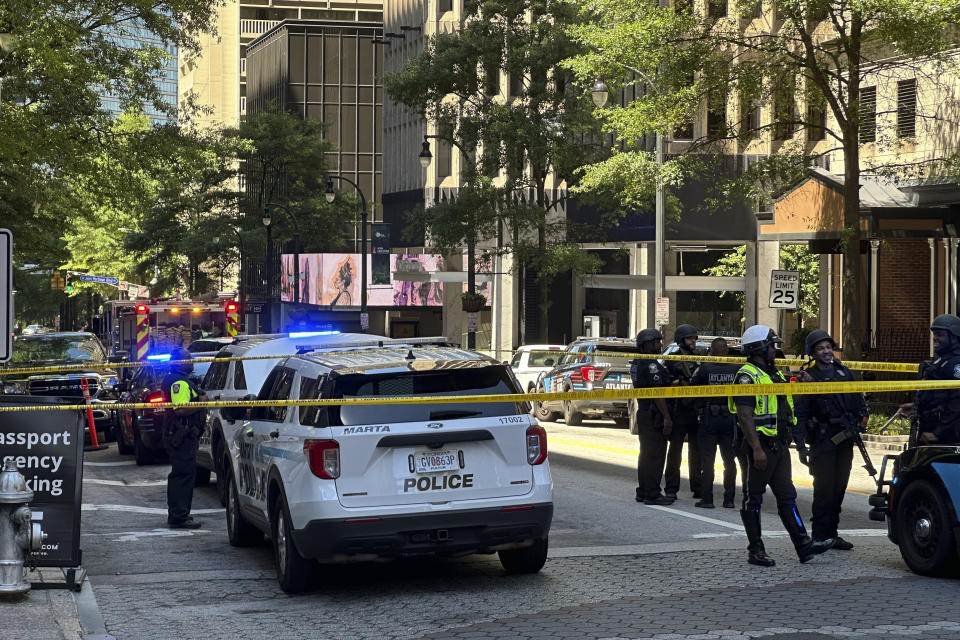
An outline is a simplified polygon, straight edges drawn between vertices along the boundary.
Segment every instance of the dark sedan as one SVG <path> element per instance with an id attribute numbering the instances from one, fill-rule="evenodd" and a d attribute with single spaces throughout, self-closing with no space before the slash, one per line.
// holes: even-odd
<path id="1" fill-rule="evenodd" d="M 116 436 L 119 453 L 124 454 L 134 454 L 137 464 L 142 465 L 165 459 L 166 455 L 162 442 L 162 434 L 167 422 L 172 414 L 171 410 L 161 408 L 143 409 L 123 409 L 118 410 L 117 431 Z M 120 403 L 161 403 L 169 401 L 161 388 L 163 378 L 168 372 L 167 367 L 160 361 L 136 369 L 131 379 L 119 385 L 121 391 Z"/>

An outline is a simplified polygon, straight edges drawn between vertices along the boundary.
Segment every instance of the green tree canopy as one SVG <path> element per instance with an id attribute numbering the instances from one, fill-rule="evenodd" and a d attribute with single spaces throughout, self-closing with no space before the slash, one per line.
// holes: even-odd
<path id="1" fill-rule="evenodd" d="M 583 23 L 569 28 L 570 36 L 586 49 L 566 63 L 585 84 L 602 77 L 613 89 L 637 81 L 647 82 L 652 90 L 626 105 L 612 105 L 601 110 L 606 130 L 620 142 L 620 154 L 645 155 L 639 137 L 647 133 L 689 130 L 691 122 L 706 110 L 706 132 L 694 127 L 695 140 L 688 146 L 689 155 L 726 154 L 756 138 L 770 143 L 761 152 L 771 154 L 739 180 L 750 189 L 727 189 L 757 197 L 774 197 L 796 181 L 813 157 L 841 151 L 845 184 L 842 246 L 846 257 L 844 270 L 843 339 L 849 357 L 857 357 L 862 343 L 859 254 L 860 131 L 866 124 L 861 115 L 861 88 L 866 79 L 915 78 L 936 88 L 956 46 L 956 25 L 960 12 L 959 0 L 778 0 L 774 5 L 756 0 L 714 3 L 672 2 L 670 6 L 644 0 L 589 0 L 574 3 L 582 9 Z M 895 153 L 877 154 L 870 171 L 927 173 L 944 158 L 934 157 L 903 164 Z M 896 119 L 876 117 L 877 141 L 895 152 L 903 133 L 894 129 Z M 626 200 L 647 189 L 650 171 L 644 169 L 620 187 Z M 609 163 L 588 169 L 584 183 L 608 184 Z M 677 157 L 664 167 L 667 179 L 684 172 Z M 926 120 L 952 117 L 938 111 L 922 115 Z M 697 172 L 699 163 L 686 161 L 691 169 L 686 175 Z M 630 160 L 626 165 L 644 168 L 642 160 Z M 608 162 L 626 163 L 617 156 Z"/>
<path id="2" fill-rule="evenodd" d="M 570 74 L 558 66 L 561 61 L 581 51 L 564 30 L 576 16 L 576 7 L 558 0 L 506 0 L 498 2 L 466 1 L 457 30 L 432 36 L 423 52 L 401 72 L 387 75 L 384 86 L 390 97 L 434 123 L 437 137 L 446 144 L 467 150 L 461 184 L 474 193 L 488 190 L 477 182 L 486 179 L 497 188 L 496 205 L 473 212 L 472 224 L 466 226 L 434 212 L 419 222 L 430 229 L 432 238 L 454 238 L 462 232 L 458 242 L 466 244 L 470 233 L 480 242 L 492 238 L 498 218 L 504 225 L 506 250 L 514 253 L 519 270 L 529 266 L 537 275 L 539 287 L 539 333 L 545 340 L 548 328 L 549 284 L 556 272 L 591 265 L 572 242 L 555 189 L 576 181 L 576 168 L 601 156 L 598 122 L 593 118 L 589 98 L 571 86 Z M 501 86 L 502 72 L 508 80 Z"/>

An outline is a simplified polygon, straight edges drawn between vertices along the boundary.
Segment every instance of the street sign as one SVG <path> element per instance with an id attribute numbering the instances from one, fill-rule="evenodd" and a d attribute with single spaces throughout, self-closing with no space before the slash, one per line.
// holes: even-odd
<path id="1" fill-rule="evenodd" d="M 800 275 L 799 271 L 794 271 L 772 270 L 769 307 L 779 309 L 796 309 L 798 303 L 800 280 Z"/>
<path id="2" fill-rule="evenodd" d="M 669 311 L 669 297 L 660 297 L 656 299 L 655 324 L 659 327 L 668 325 L 670 316 Z"/>
<path id="3" fill-rule="evenodd" d="M 477 332 L 479 325 L 479 312 L 467 312 L 467 318 L 468 332 Z"/>
<path id="4" fill-rule="evenodd" d="M 364 312 L 360 314 L 360 322 L 361 330 L 365 331 L 369 329 L 369 313 Z"/>
<path id="5" fill-rule="evenodd" d="M 0 363 L 7 363 L 12 357 L 13 307 L 12 259 L 13 241 L 12 233 L 6 229 L 0 229 L 0 334 Z"/>
<path id="6" fill-rule="evenodd" d="M 371 285 L 390 285 L 390 280 L 390 223 L 371 223 Z"/>
<path id="7" fill-rule="evenodd" d="M 88 282 L 92 283 L 105 284 L 116 286 L 119 284 L 119 279 L 115 277 L 95 276 L 96 275 L 81 274 L 78 279 L 83 282 Z"/>

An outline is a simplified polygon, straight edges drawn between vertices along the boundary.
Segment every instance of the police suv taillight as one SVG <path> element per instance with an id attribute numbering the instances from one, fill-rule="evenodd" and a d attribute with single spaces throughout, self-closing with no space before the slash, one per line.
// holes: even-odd
<path id="1" fill-rule="evenodd" d="M 596 369 L 592 366 L 582 366 L 581 369 L 581 376 L 585 382 L 594 382 L 596 379 Z"/>
<path id="2" fill-rule="evenodd" d="M 547 437 L 545 429 L 541 426 L 537 425 L 532 425 L 527 428 L 526 433 L 526 440 L 527 460 L 530 465 L 538 465 L 544 462 L 547 458 Z"/>
<path id="3" fill-rule="evenodd" d="M 340 463 L 339 442 L 331 440 L 307 439 L 303 445 L 303 449 L 308 458 L 310 468 L 313 474 L 322 479 L 337 479 L 340 475 Z"/>

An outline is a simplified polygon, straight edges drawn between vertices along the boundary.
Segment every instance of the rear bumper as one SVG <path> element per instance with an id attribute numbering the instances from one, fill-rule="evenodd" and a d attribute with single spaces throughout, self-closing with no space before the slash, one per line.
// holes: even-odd
<path id="1" fill-rule="evenodd" d="M 367 522 L 360 518 L 310 521 L 305 528 L 293 532 L 294 541 L 302 556 L 324 560 L 353 556 L 370 556 L 391 557 L 422 554 L 456 554 L 476 552 L 491 552 L 501 549 L 527 546 L 537 539 L 547 537 L 552 519 L 553 503 L 541 503 L 522 511 L 504 511 L 500 508 L 371 518 Z"/>
<path id="2" fill-rule="evenodd" d="M 576 410 L 582 413 L 601 413 L 611 415 L 626 416 L 628 411 L 628 400 L 619 400 L 615 401 L 609 400 L 584 400 L 582 401 L 574 401 L 573 404 Z"/>

